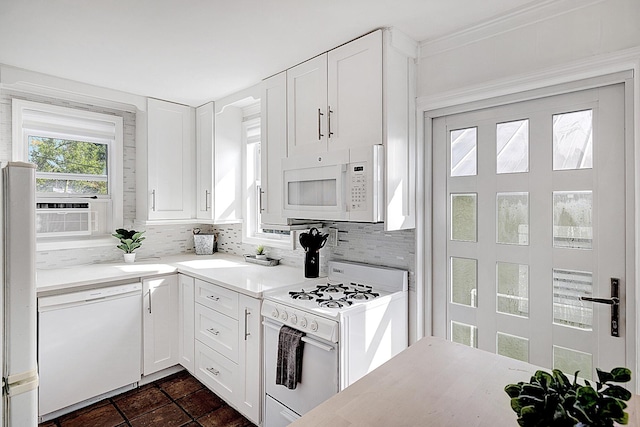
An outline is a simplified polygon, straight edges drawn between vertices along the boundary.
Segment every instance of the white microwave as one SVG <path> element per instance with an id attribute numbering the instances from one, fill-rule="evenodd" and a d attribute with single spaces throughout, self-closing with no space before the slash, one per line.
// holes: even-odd
<path id="1" fill-rule="evenodd" d="M 382 145 L 367 146 L 318 154 L 289 157 L 282 160 L 283 184 L 283 214 L 289 219 L 302 219 L 368 222 L 383 222 L 383 181 L 384 149 Z"/>

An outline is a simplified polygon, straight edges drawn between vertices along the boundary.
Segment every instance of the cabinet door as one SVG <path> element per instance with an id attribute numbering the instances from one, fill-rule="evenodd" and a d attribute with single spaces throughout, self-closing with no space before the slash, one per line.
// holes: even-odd
<path id="1" fill-rule="evenodd" d="M 192 113 L 190 107 L 153 99 L 148 99 L 148 179 L 149 219 L 188 219 L 192 217 L 192 151 Z"/>
<path id="2" fill-rule="evenodd" d="M 196 214 L 198 219 L 213 219 L 213 184 L 214 162 L 213 152 L 214 148 L 214 104 L 211 102 L 196 109 Z"/>
<path id="3" fill-rule="evenodd" d="M 288 156 L 327 151 L 326 121 L 327 91 L 327 55 L 323 54 L 292 68 L 287 71 L 287 104 L 288 126 Z"/>
<path id="4" fill-rule="evenodd" d="M 178 274 L 143 280 L 143 344 L 143 374 L 147 375 L 172 366 L 179 363 L 178 307 Z"/>
<path id="5" fill-rule="evenodd" d="M 214 211 L 214 219 L 216 223 L 231 222 L 238 222 L 242 217 L 242 146 L 243 140 L 242 129 L 243 113 L 242 108 L 236 105 L 228 104 L 223 100 L 216 103 L 214 147 L 214 199 L 213 203 Z"/>
<path id="6" fill-rule="evenodd" d="M 239 363 L 241 386 L 238 390 L 242 393 L 237 397 L 236 402 L 242 413 L 256 425 L 260 424 L 260 407 L 262 403 L 261 359 L 261 335 L 260 300 L 240 294 L 239 306 L 240 338 L 240 345 Z"/>
<path id="7" fill-rule="evenodd" d="M 328 102 L 327 133 L 329 150 L 336 150 L 367 145 L 382 144 L 382 42 L 382 32 L 379 30 L 328 52 Z"/>
<path id="8" fill-rule="evenodd" d="M 261 113 L 261 190 L 259 203 L 261 212 L 261 222 L 267 224 L 286 224 L 286 220 L 282 214 L 282 159 L 287 157 L 287 137 L 286 72 L 283 72 L 264 81 L 262 85 Z"/>
<path id="9" fill-rule="evenodd" d="M 195 279 L 180 273 L 179 281 L 179 363 L 192 373 L 194 372 L 194 346 L 195 334 L 194 321 L 195 317 L 194 310 L 194 299 L 195 295 L 194 290 L 194 285 Z"/>

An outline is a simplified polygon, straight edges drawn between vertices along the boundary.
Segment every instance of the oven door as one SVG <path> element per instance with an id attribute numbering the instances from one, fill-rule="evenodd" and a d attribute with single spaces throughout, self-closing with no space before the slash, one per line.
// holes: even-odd
<path id="1" fill-rule="evenodd" d="M 297 384 L 296 389 L 291 390 L 284 386 L 276 384 L 276 374 L 279 330 L 282 324 L 264 317 L 264 367 L 265 389 L 267 395 L 298 415 L 302 415 L 334 395 L 339 391 L 339 356 L 337 344 L 322 340 L 311 336 L 303 338 L 304 346 L 302 364 L 301 382 Z M 265 426 L 273 425 L 269 421 L 269 412 L 265 417 Z"/>

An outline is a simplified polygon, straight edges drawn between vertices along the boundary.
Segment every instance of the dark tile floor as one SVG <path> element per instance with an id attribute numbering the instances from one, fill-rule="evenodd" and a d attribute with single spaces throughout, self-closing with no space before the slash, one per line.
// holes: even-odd
<path id="1" fill-rule="evenodd" d="M 90 406 L 65 415 L 57 419 L 40 424 L 40 427 L 202 427 L 255 427 L 252 423 L 201 384 L 198 380 L 183 370 L 178 373 L 117 396 L 103 400 Z"/>

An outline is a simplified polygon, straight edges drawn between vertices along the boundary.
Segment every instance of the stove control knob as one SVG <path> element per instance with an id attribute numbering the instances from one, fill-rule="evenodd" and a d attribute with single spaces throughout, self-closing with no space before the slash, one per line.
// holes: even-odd
<path id="1" fill-rule="evenodd" d="M 277 309 L 275 307 L 272 312 L 272 317 L 277 318 L 279 317 L 279 314 Z"/>
<path id="2" fill-rule="evenodd" d="M 318 330 L 318 325 L 316 321 L 311 321 L 310 328 L 314 332 Z"/>
<path id="3" fill-rule="evenodd" d="M 283 320 L 287 320 L 288 316 L 288 313 L 285 311 L 284 310 L 280 316 L 281 319 Z"/>
<path id="4" fill-rule="evenodd" d="M 295 325 L 296 323 L 297 325 L 297 316 L 294 314 L 292 314 L 289 318 L 291 324 Z"/>
<path id="5" fill-rule="evenodd" d="M 304 316 L 300 321 L 300 327 L 305 328 L 307 327 L 307 320 Z"/>

